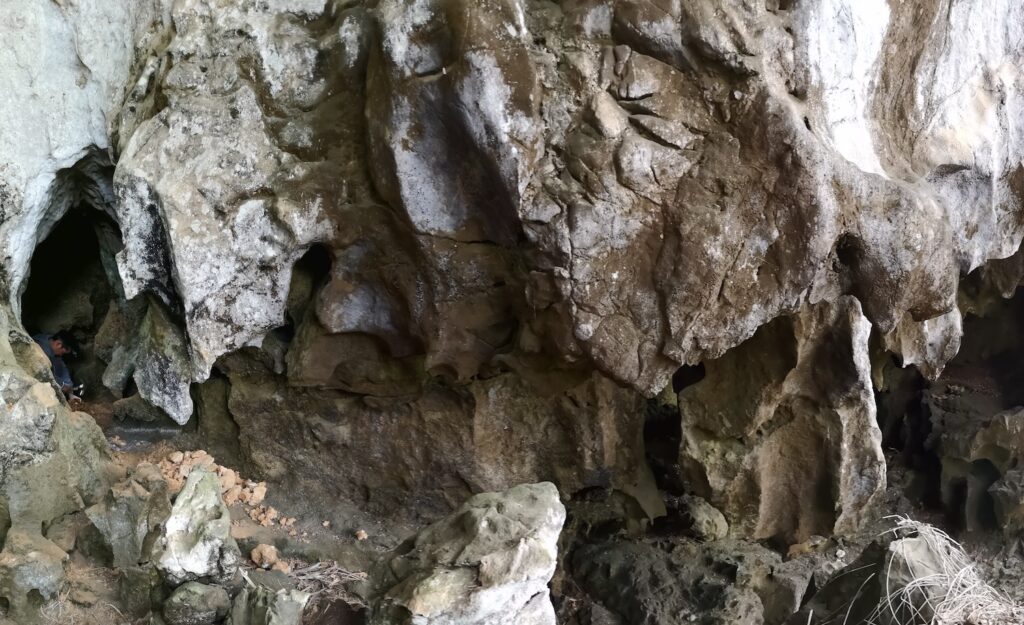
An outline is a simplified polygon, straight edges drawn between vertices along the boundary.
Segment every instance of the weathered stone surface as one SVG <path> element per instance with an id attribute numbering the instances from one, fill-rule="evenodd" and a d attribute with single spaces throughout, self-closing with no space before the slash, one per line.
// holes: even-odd
<path id="1" fill-rule="evenodd" d="M 969 531 L 992 529 L 997 524 L 1010 533 L 1018 522 L 1016 509 L 1021 501 L 1016 493 L 1020 489 L 1018 467 L 1024 459 L 1024 410 L 1013 409 L 993 415 L 979 418 L 969 413 L 943 412 L 936 415 L 936 441 L 935 450 L 941 459 L 943 503 L 954 517 L 959 517 Z"/>
<path id="2" fill-rule="evenodd" d="M 869 325 L 856 300 L 846 297 L 833 304 L 820 303 L 791 318 L 779 320 L 760 330 L 752 339 L 719 359 L 706 362 L 706 377 L 679 393 L 684 439 L 680 458 L 688 484 L 725 514 L 733 531 L 740 536 L 775 539 L 793 544 L 814 536 L 855 530 L 868 513 L 867 509 L 885 486 L 885 468 L 872 391 L 868 353 Z"/>
<path id="3" fill-rule="evenodd" d="M 215 474 L 201 467 L 194 467 L 182 489 L 176 497 L 169 516 L 164 523 L 153 550 L 153 560 L 161 574 L 169 584 L 176 585 L 189 581 L 208 580 L 219 583 L 230 582 L 236 574 L 240 557 L 239 548 L 230 534 L 230 514 L 221 497 L 219 480 Z"/>
<path id="4" fill-rule="evenodd" d="M 29 529 L 15 528 L 8 532 L 0 558 L 0 593 L 9 603 L 10 615 L 27 620 L 35 618 L 35 610 L 40 607 L 36 597 L 46 600 L 54 599 L 62 587 L 65 577 L 64 564 L 69 556 L 54 544 Z"/>
<path id="5" fill-rule="evenodd" d="M 135 468 L 126 480 L 114 485 L 103 500 L 86 510 L 86 514 L 105 540 L 113 557 L 113 565 L 117 567 L 132 567 L 150 559 L 150 552 L 161 528 L 172 512 L 167 485 L 157 466 L 144 462 Z"/>
<path id="6" fill-rule="evenodd" d="M 587 545 L 577 549 L 572 556 L 575 579 L 593 599 L 622 617 L 623 622 L 656 625 L 669 625 L 682 622 L 697 622 L 709 625 L 779 625 L 800 606 L 813 569 L 798 561 L 782 562 L 780 556 L 759 545 L 730 540 L 702 543 L 680 540 L 668 542 L 616 540 Z"/>
<path id="7" fill-rule="evenodd" d="M 35 528 L 38 533 L 45 525 L 99 501 L 118 477 L 118 470 L 110 462 L 108 447 L 102 433 L 91 417 L 82 413 L 69 413 L 61 404 L 55 404 L 52 425 L 32 434 L 32 438 L 45 437 L 48 448 L 44 451 L 35 451 L 31 459 L 9 470 L 0 484 L 0 495 L 14 525 Z"/>
<path id="8" fill-rule="evenodd" d="M 117 591 L 121 608 L 126 614 L 139 618 L 144 616 L 151 611 L 162 595 L 163 586 L 159 573 L 151 563 L 146 565 L 125 567 L 119 569 Z"/>
<path id="9" fill-rule="evenodd" d="M 565 518 L 565 511 L 553 484 L 520 485 L 501 493 L 488 493 L 475 496 L 450 516 L 427 528 L 401 546 L 384 561 L 377 583 L 379 594 L 371 600 L 369 623 L 376 625 L 414 623 L 426 625 L 497 625 L 501 623 L 517 623 L 521 625 L 555 625 L 555 616 L 549 598 L 547 585 L 556 567 L 558 536 Z"/>
<path id="10" fill-rule="evenodd" d="M 1005 472 L 987 491 L 992 498 L 995 520 L 1007 535 L 1016 536 L 1024 529 L 1024 469 L 1016 468 Z"/>
<path id="11" fill-rule="evenodd" d="M 685 496 L 682 501 L 683 514 L 692 522 L 692 532 L 698 538 L 704 540 L 718 540 L 727 537 L 729 526 L 723 514 L 706 501 L 699 497 Z"/>
<path id="12" fill-rule="evenodd" d="M 187 582 L 176 589 L 167 600 L 163 607 L 163 616 L 168 625 L 214 625 L 226 616 L 231 606 L 231 602 L 225 589 L 221 587 L 202 584 L 195 582 Z"/>
<path id="13" fill-rule="evenodd" d="M 455 2 L 443 1 L 208 0 L 108 2 L 26 0 L 11 7 L 1 25 L 0 74 L 8 94 L 0 104 L 0 315 L 0 461 L 12 518 L 41 524 L 93 503 L 106 492 L 95 434 L 60 448 L 67 411 L 49 384 L 47 366 L 17 323 L 33 250 L 73 205 L 101 211 L 116 221 L 124 245 L 108 275 L 119 300 L 97 342 L 108 386 L 117 397 L 135 382 L 141 398 L 182 423 L 194 412 L 190 387 L 220 368 L 230 383 L 223 433 L 238 428 L 240 459 L 260 474 L 293 487 L 317 484 L 324 501 L 344 498 L 390 514 L 419 503 L 423 516 L 440 516 L 473 491 L 549 479 L 568 492 L 596 486 L 627 492 L 653 517 L 660 509 L 643 461 L 639 403 L 663 390 L 679 366 L 706 362 L 709 378 L 683 391 L 683 465 L 692 487 L 723 511 L 736 535 L 794 541 L 858 526 L 883 482 L 866 353 L 871 330 L 885 348 L 934 378 L 956 351 L 967 313 L 985 302 L 956 297 L 961 277 L 975 270 L 994 293 L 1010 294 L 1019 282 L 1024 184 L 1021 68 L 1024 6 L 1014 3 L 847 0 L 797 2 L 596 0 Z M 295 279 L 308 250 L 321 250 L 325 266 Z M 232 364 L 239 351 L 259 352 L 260 366 Z"/>
<path id="14" fill-rule="evenodd" d="M 663 514 L 663 507 L 644 459 L 642 436 L 643 403 L 640 397 L 597 374 L 554 371 L 532 380 L 508 372 L 463 387 L 438 384 L 411 398 L 363 398 L 333 391 L 293 389 L 253 358 L 235 354 L 222 363 L 231 382 L 228 399 L 230 414 L 239 429 L 242 454 L 252 466 L 251 474 L 283 483 L 283 491 L 321 494 L 326 499 L 341 498 L 358 503 L 367 512 L 421 524 L 439 518 L 475 492 L 498 490 L 536 479 L 550 480 L 567 493 L 593 487 L 620 489 L 639 501 L 650 517 Z M 338 480 L 323 480 L 324 472 L 344 477 Z M 319 442 L 310 447 L 310 436 Z"/>
<path id="15" fill-rule="evenodd" d="M 774 318 L 846 292 L 861 298 L 866 316 L 905 358 L 937 372 L 957 341 L 954 297 L 959 273 L 1011 255 L 1022 239 L 1020 129 L 1016 124 L 1021 7 L 1001 3 L 982 28 L 977 8 L 960 8 L 915 29 L 907 24 L 935 8 L 914 1 L 895 8 L 843 1 L 821 6 L 699 2 L 689 6 L 591 0 L 532 8 L 521 0 L 476 4 L 425 0 L 351 5 L 335 13 L 321 0 L 244 5 L 201 0 L 165 7 L 155 0 L 107 10 L 88 6 L 24 8 L 12 19 L 60 41 L 49 58 L 46 85 L 33 87 L 34 59 L 9 71 L 14 103 L 56 92 L 75 95 L 29 112 L 7 106 L 0 114 L 17 132 L 4 140 L 7 218 L 0 239 L 8 253 L 7 290 L 15 311 L 32 247 L 71 203 L 83 198 L 118 218 L 125 247 L 117 262 L 127 299 L 148 292 L 164 302 L 178 330 L 176 342 L 143 344 L 137 363 L 159 368 L 160 376 L 137 370 L 142 395 L 182 422 L 191 410 L 187 386 L 206 377 L 219 355 L 256 343 L 286 319 L 290 267 L 314 241 L 328 245 L 335 265 L 299 333 L 318 345 L 355 346 L 325 377 L 308 370 L 308 353 L 289 357 L 303 380 L 385 393 L 386 381 L 415 385 L 424 368 L 471 379 L 508 347 L 591 366 L 649 395 L 661 390 L 679 364 L 717 357 Z M 120 154 L 112 185 L 85 156 L 110 146 Z M 38 40 L 27 29 L 11 30 L 12 50 Z M 52 146 L 36 146 L 26 135 L 50 127 Z M 97 45 L 81 60 L 71 38 Z M 920 51 L 915 65 L 901 62 L 906 48 Z M 86 180 L 57 173 L 76 166 Z M 919 326 L 939 317 L 941 330 Z"/>
<path id="16" fill-rule="evenodd" d="M 128 397 L 116 400 L 112 405 L 113 415 L 118 421 L 131 420 L 136 422 L 140 422 L 157 424 L 167 419 L 166 413 L 160 409 L 154 406 L 144 399 L 141 394 L 135 394 Z"/>
<path id="17" fill-rule="evenodd" d="M 260 585 L 255 588 L 245 587 L 235 598 L 226 625 L 300 625 L 304 608 L 309 599 L 309 594 L 301 591 L 284 589 L 273 591 Z"/>

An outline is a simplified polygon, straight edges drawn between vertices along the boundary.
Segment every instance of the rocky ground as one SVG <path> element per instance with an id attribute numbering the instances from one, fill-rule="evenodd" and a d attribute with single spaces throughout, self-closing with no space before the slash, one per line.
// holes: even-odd
<path id="1" fill-rule="evenodd" d="M 116 473 L 123 476 L 99 503 L 63 518 L 44 530 L 45 538 L 56 547 L 52 561 L 30 556 L 31 563 L 9 560 L 3 565 L 23 580 L 6 581 L 5 592 L 17 591 L 19 581 L 34 590 L 25 606 L 5 604 L 9 623 L 25 623 L 39 617 L 44 624 L 123 625 L 142 623 L 186 625 L 220 622 L 231 613 L 230 624 L 364 623 L 365 593 L 369 567 L 385 550 L 390 536 L 371 541 L 368 531 L 336 529 L 324 519 L 290 517 L 270 503 L 279 498 L 268 492 L 267 483 L 247 481 L 202 450 L 181 451 L 188 437 L 172 441 L 126 440 L 116 433 L 108 435 L 110 460 Z M 177 524 L 179 534 L 159 532 Z M 253 595 L 256 589 L 272 589 L 269 595 Z"/>
<path id="2" fill-rule="evenodd" d="M 993 605 L 1013 617 L 1024 603 L 1020 585 L 1024 562 L 1020 543 L 987 530 L 961 533 L 964 554 L 934 526 L 955 530 L 948 513 L 920 498 L 915 471 L 897 449 L 888 453 L 888 484 L 874 521 L 843 537 L 817 536 L 790 546 L 732 538 L 726 516 L 699 497 L 662 491 L 668 514 L 652 520 L 632 498 L 612 490 L 594 490 L 571 497 L 563 506 L 552 485 L 538 485 L 474 498 L 453 515 L 413 535 L 397 526 L 358 527 L 291 510 L 288 501 L 304 501 L 302 493 L 289 495 L 246 477 L 194 445 L 195 433 L 184 432 L 156 442 L 116 419 L 108 424 L 106 440 L 115 481 L 99 502 L 43 528 L 44 543 L 27 537 L 23 551 L 5 547 L 0 569 L 8 572 L 3 588 L 9 597 L 30 588 L 22 603 L 5 604 L 7 622 L 97 625 L 331 625 L 404 623 L 412 613 L 430 623 L 611 625 L 738 624 L 926 623 L 930 620 L 892 620 L 878 609 L 883 594 L 877 579 L 905 583 L 948 553 L 964 558 L 956 572 L 975 571 L 977 583 L 992 595 L 986 613 L 968 622 L 980 625 L 1003 623 Z M 907 569 L 906 580 L 893 572 L 894 565 Z M 20 539 L 8 534 L 8 547 Z"/>

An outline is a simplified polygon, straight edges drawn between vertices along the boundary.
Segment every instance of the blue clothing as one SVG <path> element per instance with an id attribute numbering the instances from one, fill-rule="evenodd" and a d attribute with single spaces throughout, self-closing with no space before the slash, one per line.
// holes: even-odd
<path id="1" fill-rule="evenodd" d="M 73 385 L 72 379 L 68 368 L 61 356 L 54 354 L 50 341 L 53 335 L 49 334 L 38 334 L 32 337 L 35 342 L 40 346 L 51 362 L 51 369 L 58 386 L 64 387 Z"/>

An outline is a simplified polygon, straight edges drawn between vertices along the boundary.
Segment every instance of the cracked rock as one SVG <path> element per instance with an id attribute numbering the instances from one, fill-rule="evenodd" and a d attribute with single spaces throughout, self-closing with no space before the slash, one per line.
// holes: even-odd
<path id="1" fill-rule="evenodd" d="M 454 513 L 424 530 L 398 548 L 386 562 L 379 581 L 386 590 L 371 601 L 369 622 L 373 625 L 412 623 L 427 625 L 498 625 L 509 623 L 520 625 L 554 625 L 555 617 L 548 593 L 548 583 L 556 567 L 558 537 L 565 518 L 565 511 L 555 487 L 549 483 L 518 486 L 500 493 L 486 493 L 472 497 Z"/>
<path id="2" fill-rule="evenodd" d="M 240 558 L 239 548 L 230 534 L 231 521 L 229 512 L 220 495 L 220 485 L 216 474 L 197 466 L 191 472 L 182 490 L 178 495 L 155 546 L 153 558 L 159 571 L 168 583 L 176 585 L 189 581 L 208 580 L 218 583 L 229 583 L 236 575 Z"/>

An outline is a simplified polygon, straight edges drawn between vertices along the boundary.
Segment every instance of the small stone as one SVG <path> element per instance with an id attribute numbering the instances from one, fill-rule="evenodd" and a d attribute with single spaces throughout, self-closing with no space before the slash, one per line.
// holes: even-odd
<path id="1" fill-rule="evenodd" d="M 287 562 L 283 561 L 277 561 L 271 568 L 271 570 L 279 572 L 286 574 L 290 574 L 291 570 L 290 566 Z"/>
<path id="2" fill-rule="evenodd" d="M 220 467 L 217 472 L 222 492 L 225 492 L 235 487 L 237 476 L 236 472 L 228 468 Z"/>
<path id="3" fill-rule="evenodd" d="M 279 561 L 279 557 L 278 550 L 273 545 L 260 544 L 251 551 L 250 558 L 258 567 L 265 569 L 269 569 Z"/>
<path id="4" fill-rule="evenodd" d="M 326 520 L 322 522 L 322 526 L 325 528 L 329 528 L 331 525 L 330 521 Z"/>
<path id="5" fill-rule="evenodd" d="M 310 596 L 308 593 L 296 590 L 280 590 L 276 592 L 260 585 L 253 588 L 243 588 L 235 598 L 227 625 L 299 625 L 302 619 L 302 612 Z"/>
<path id="6" fill-rule="evenodd" d="M 252 505 L 260 505 L 264 500 L 267 493 L 267 487 L 264 482 L 260 482 L 253 487 L 249 502 Z"/>
<path id="7" fill-rule="evenodd" d="M 683 496 L 682 501 L 685 512 L 693 522 L 692 530 L 696 537 L 702 540 L 718 540 L 723 538 L 728 534 L 729 526 L 723 514 L 704 499 L 694 496 Z"/>
<path id="8" fill-rule="evenodd" d="M 163 586 L 158 573 L 153 565 L 149 564 L 143 566 L 118 569 L 118 595 L 120 608 L 129 615 L 136 618 L 140 618 L 151 611 L 154 590 Z"/>
<path id="9" fill-rule="evenodd" d="M 365 541 L 368 537 L 368 533 L 364 530 L 360 529 L 355 532 L 355 536 L 356 540 L 361 541 Z"/>
<path id="10" fill-rule="evenodd" d="M 184 456 L 183 452 L 179 451 L 175 451 L 168 456 L 168 458 L 172 463 L 176 464 L 180 464 L 184 460 Z"/>
<path id="11" fill-rule="evenodd" d="M 230 506 L 238 503 L 242 494 L 243 490 L 240 486 L 236 485 L 224 492 L 224 500 L 226 505 Z"/>

